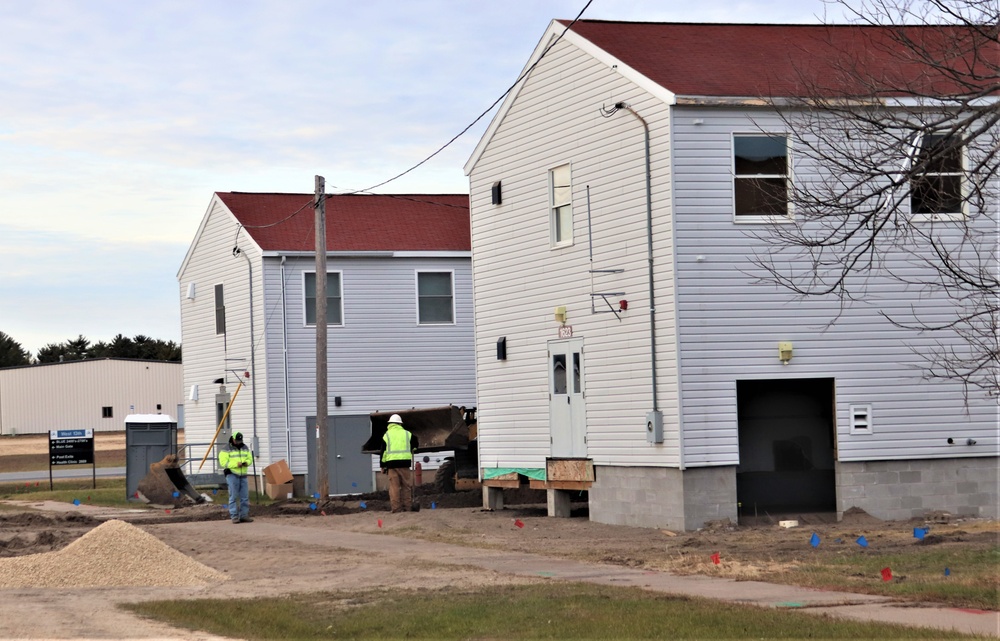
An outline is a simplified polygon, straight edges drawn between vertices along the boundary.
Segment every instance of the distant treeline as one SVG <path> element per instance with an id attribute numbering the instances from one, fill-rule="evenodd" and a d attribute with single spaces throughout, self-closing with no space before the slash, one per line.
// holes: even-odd
<path id="1" fill-rule="evenodd" d="M 118 333 L 110 342 L 99 341 L 93 344 L 82 335 L 61 343 L 51 343 L 39 349 L 34 356 L 8 335 L 0 330 L 0 367 L 9 367 L 100 358 L 122 358 L 181 362 L 181 346 L 173 341 L 165 341 L 140 335 L 130 338 Z"/>

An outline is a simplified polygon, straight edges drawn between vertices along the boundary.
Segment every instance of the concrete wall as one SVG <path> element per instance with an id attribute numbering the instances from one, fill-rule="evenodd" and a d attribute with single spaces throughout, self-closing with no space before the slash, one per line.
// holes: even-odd
<path id="1" fill-rule="evenodd" d="M 595 468 L 596 483 L 589 491 L 589 520 L 608 524 L 675 529 L 680 531 L 697 529 L 709 521 L 729 518 L 733 523 L 737 523 L 735 467 L 730 466 L 699 468 L 681 470 L 669 468 L 600 466 Z"/>
<path id="2" fill-rule="evenodd" d="M 953 459 L 872 461 L 857 463 L 838 463 L 836 467 L 837 499 L 838 519 L 851 507 L 859 507 L 878 519 L 903 520 L 922 516 L 933 511 L 946 511 L 954 515 L 994 518 L 1000 517 L 1000 477 L 998 461 L 995 457 Z"/>

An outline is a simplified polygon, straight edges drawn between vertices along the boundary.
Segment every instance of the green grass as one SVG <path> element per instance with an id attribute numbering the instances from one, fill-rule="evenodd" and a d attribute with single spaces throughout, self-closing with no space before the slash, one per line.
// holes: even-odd
<path id="1" fill-rule="evenodd" d="M 3 465 L 3 472 L 7 473 L 20 472 L 48 471 L 50 462 L 49 454 L 46 449 L 45 453 L 6 455 L 2 457 Z M 110 467 L 124 467 L 126 463 L 126 450 L 96 450 L 94 454 L 95 465 L 99 468 Z M 81 469 L 90 468 L 89 464 L 84 466 L 73 466 Z"/>
<path id="2" fill-rule="evenodd" d="M 54 480 L 51 491 L 48 479 L 43 481 L 14 483 L 0 483 L 0 499 L 17 499 L 31 501 L 54 501 L 72 503 L 75 499 L 91 505 L 114 507 L 142 507 L 142 503 L 127 501 L 125 480 L 120 478 L 97 478 L 95 488 L 92 478 L 78 479 Z"/>
<path id="3" fill-rule="evenodd" d="M 122 478 L 98 478 L 96 483 L 97 487 L 93 487 L 92 479 L 54 480 L 53 490 L 49 490 L 49 480 L 25 483 L 0 483 L 0 500 L 51 501 L 70 503 L 77 499 L 82 503 L 95 506 L 141 508 L 148 505 L 138 501 L 128 501 L 126 494 L 126 481 Z M 226 505 L 228 501 L 228 491 L 220 489 L 214 496 L 210 490 L 198 490 L 210 495 L 216 505 Z M 250 496 L 251 505 L 269 505 L 274 502 L 268 496 L 251 491 Z"/>
<path id="4" fill-rule="evenodd" d="M 493 587 L 477 591 L 448 589 L 422 592 L 391 590 L 303 594 L 277 599 L 155 601 L 122 605 L 125 609 L 178 627 L 251 640 L 272 639 L 435 639 L 439 640 L 488 639 L 721 639 L 744 638 L 792 639 L 812 638 L 847 639 L 971 638 L 945 631 L 851 621 L 793 611 L 763 608 L 663 595 L 638 589 L 554 582 L 534 585 Z"/>
<path id="5" fill-rule="evenodd" d="M 830 559 L 822 563 L 804 565 L 790 576 L 792 582 L 799 585 L 904 598 L 911 601 L 919 600 L 930 601 L 952 606 L 996 610 L 1000 609 L 1000 578 L 997 571 L 1000 566 L 1000 548 L 978 549 L 923 547 L 916 547 L 904 554 L 866 554 Z M 881 570 L 887 567 L 891 569 L 893 577 L 890 581 L 881 581 Z M 944 575 L 945 567 L 949 569 L 950 575 Z M 765 576 L 762 580 L 774 580 Z"/>

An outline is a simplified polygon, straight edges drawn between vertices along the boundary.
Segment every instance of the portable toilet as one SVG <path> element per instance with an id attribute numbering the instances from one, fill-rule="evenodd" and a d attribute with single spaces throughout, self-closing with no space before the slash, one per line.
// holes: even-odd
<path id="1" fill-rule="evenodd" d="M 159 462 L 169 454 L 177 455 L 177 423 L 172 416 L 162 414 L 148 415 L 135 414 L 125 417 L 126 445 L 126 490 L 128 500 L 134 500 L 140 481 L 149 473 L 151 464 Z"/>

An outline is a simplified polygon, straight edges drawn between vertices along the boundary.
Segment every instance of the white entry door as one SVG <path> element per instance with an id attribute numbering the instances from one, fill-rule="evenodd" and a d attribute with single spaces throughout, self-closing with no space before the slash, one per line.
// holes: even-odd
<path id="1" fill-rule="evenodd" d="M 550 420 L 551 456 L 559 458 L 583 458 L 587 457 L 586 434 L 586 417 L 584 391 L 583 339 L 569 339 L 548 342 L 548 372 L 550 388 Z"/>

